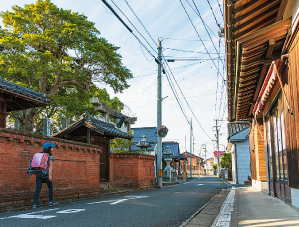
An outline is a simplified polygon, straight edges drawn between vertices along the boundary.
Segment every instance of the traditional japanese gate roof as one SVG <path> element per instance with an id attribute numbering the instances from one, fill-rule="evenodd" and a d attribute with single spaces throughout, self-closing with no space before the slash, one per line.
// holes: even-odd
<path id="1" fill-rule="evenodd" d="M 151 146 L 146 149 L 149 151 L 154 151 L 157 141 L 157 136 L 156 131 L 157 133 L 157 128 L 155 127 L 142 127 L 140 128 L 132 128 L 133 139 L 132 140 L 134 143 L 134 145 L 132 145 L 132 150 L 135 151 L 139 149 L 136 145 L 142 138 L 143 135 L 145 135 L 147 140 Z"/>
<path id="2" fill-rule="evenodd" d="M 180 155 L 179 143 L 177 142 L 162 142 L 162 153 L 165 152 L 165 151 L 169 145 L 169 147 L 170 151 L 174 154 L 170 156 L 172 159 L 177 159 L 184 160 L 182 159 L 186 160 L 188 158 L 186 157 L 181 154 Z M 164 158 L 164 155 L 163 156 Z"/>
<path id="3" fill-rule="evenodd" d="M 1 78 L 0 79 L 0 93 L 1 99 L 6 99 L 8 102 L 7 108 L 7 112 L 26 109 L 31 108 L 50 105 L 49 104 L 49 100 L 47 99 L 47 95 L 37 92 L 27 88 L 21 86 L 10 82 Z"/>
<path id="4" fill-rule="evenodd" d="M 264 79 L 267 72 L 272 61 L 280 57 L 284 42 L 291 24 L 291 19 L 282 20 L 287 3 L 285 0 L 239 0 L 235 1 L 229 0 L 225 0 L 224 6 L 225 10 L 225 31 L 226 49 L 227 83 L 228 105 L 228 121 L 242 120 L 252 118 L 252 111 Z"/>
<path id="5" fill-rule="evenodd" d="M 78 120 L 61 131 L 53 135 L 53 137 L 69 139 L 73 140 L 77 140 L 81 138 L 83 139 L 87 137 L 87 128 L 88 130 L 89 128 L 93 135 L 100 135 L 109 139 L 112 139 L 116 137 L 128 139 L 132 139 L 132 135 L 123 132 L 116 128 L 113 124 L 101 121 L 94 118 L 85 114 L 83 114 L 79 120 Z"/>

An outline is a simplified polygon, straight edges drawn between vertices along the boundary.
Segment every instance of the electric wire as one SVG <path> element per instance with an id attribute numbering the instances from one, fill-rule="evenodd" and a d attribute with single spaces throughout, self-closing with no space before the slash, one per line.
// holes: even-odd
<path id="1" fill-rule="evenodd" d="M 147 40 L 139 31 L 130 20 L 126 15 L 116 4 L 113 0 L 111 0 L 112 2 L 117 8 L 124 16 L 135 29 L 138 33 L 146 42 L 153 51 L 157 54 L 157 52 L 150 44 Z M 134 34 L 133 31 L 132 34 Z M 135 36 L 136 38 L 136 35 Z"/>
<path id="2" fill-rule="evenodd" d="M 205 61 L 201 61 L 203 62 L 199 62 L 186 65 L 174 68 L 170 69 L 173 70 L 175 70 L 185 68 L 191 66 L 197 65 L 203 63 L 207 62 Z M 133 79 L 146 76 L 149 76 L 157 73 L 157 69 L 156 72 L 143 75 L 139 76 L 136 76 L 131 79 Z"/>
<path id="3" fill-rule="evenodd" d="M 133 32 L 132 29 L 130 29 L 127 25 L 120 17 L 110 5 L 108 4 L 106 0 L 102 0 L 102 1 L 111 11 L 120 21 L 127 29 L 138 41 L 147 51 L 155 60 L 158 64 L 160 62 L 157 59 L 148 49 L 141 41 Z M 156 53 L 157 53 L 155 49 L 154 51 Z M 113 3 L 115 4 L 114 1 Z M 118 8 L 117 5 L 116 7 Z M 151 45 L 150 47 L 152 48 Z"/>
<path id="4" fill-rule="evenodd" d="M 208 25 L 205 21 L 201 18 L 204 26 L 206 27 L 204 28 L 208 28 L 213 35 L 217 38 L 218 38 L 218 37 Z M 193 2 L 195 6 L 197 10 L 197 11 L 192 7 L 188 1 L 189 0 L 186 0 L 186 1 L 196 14 L 201 17 L 200 14 L 195 3 L 194 2 L 193 0 Z M 221 41 L 222 46 L 226 47 L 225 46 Z M 208 31 L 207 33 L 209 34 Z M 211 37 L 210 38 L 211 40 Z"/>
<path id="5" fill-rule="evenodd" d="M 166 60 L 165 63 L 169 70 L 173 78 L 176 83 L 176 84 L 180 91 L 184 99 L 192 114 L 203 131 L 210 140 L 213 140 L 210 137 L 204 129 L 198 120 L 193 111 L 191 107 L 185 97 L 181 89 L 174 76 L 171 70 L 170 69 L 170 68 Z M 162 56 L 164 59 L 165 61 L 165 58 L 162 54 Z"/>
<path id="6" fill-rule="evenodd" d="M 207 0 L 207 1 L 209 5 L 215 20 L 218 27 L 220 28 L 220 25 L 217 20 L 212 7 L 209 1 L 210 0 Z"/>
<path id="7" fill-rule="evenodd" d="M 133 32 L 122 20 L 113 9 L 106 1 L 107 0 L 102 0 L 105 4 L 114 14 L 123 24 L 134 36 L 138 41 L 148 52 L 155 60 L 158 64 L 162 64 L 163 66 L 163 63 L 159 62 L 155 56 L 148 49 L 141 41 Z M 190 124 L 187 115 L 176 91 L 174 85 L 171 80 L 171 77 L 167 74 L 168 72 L 166 71 L 166 76 L 170 86 L 181 109 L 188 123 Z M 186 102 L 197 122 L 200 126 L 201 128 L 210 140 L 213 141 L 203 128 L 199 122 L 190 106 L 182 92 L 169 66 L 166 61 L 166 64 L 172 75 L 184 98 Z M 128 18 L 119 8 L 115 3 L 111 0 L 113 3 L 122 13 L 128 20 L 136 30 L 143 38 L 147 43 L 154 51 L 156 53 L 157 53 L 155 49 L 148 43 L 147 39 L 145 39 Z M 210 57 L 211 59 L 211 56 L 202 40 L 197 31 L 194 25 L 185 8 L 180 0 L 181 3 L 188 17 L 201 41 Z M 212 60 L 215 67 L 216 67 L 218 71 L 219 73 L 219 69 L 215 64 L 213 60 Z"/>
<path id="8" fill-rule="evenodd" d="M 170 38 L 165 38 L 163 37 L 164 40 L 170 39 L 169 40 L 184 41 L 189 41 L 193 42 L 194 41 L 199 42 L 197 41 L 201 42 L 201 40 L 196 40 L 184 39 Z M 206 24 L 209 29 L 214 36 L 218 38 L 218 37 L 208 25 Z M 225 47 L 225 46 L 221 41 L 222 46 Z M 208 40 L 202 40 L 205 41 L 210 41 Z"/>
<path id="9" fill-rule="evenodd" d="M 207 28 L 206 24 L 203 19 L 198 9 L 196 4 L 195 4 L 194 0 L 192 0 L 193 3 L 196 9 L 197 13 L 197 14 L 200 18 L 203 23 L 205 29 L 209 37 L 211 42 L 212 42 L 213 46 L 216 51 L 216 53 L 218 54 L 219 58 L 220 56 L 219 52 L 218 52 L 216 47 L 210 34 Z M 190 1 L 186 0 L 190 7 L 192 8 L 192 7 L 189 2 Z M 225 65 L 223 61 L 221 59 L 222 64 Z M 219 65 L 218 66 L 219 68 Z"/>
<path id="10" fill-rule="evenodd" d="M 148 62 L 150 62 L 154 59 L 150 60 L 146 57 L 141 45 L 140 42 L 139 42 L 141 50 L 145 58 Z"/>
<path id="11" fill-rule="evenodd" d="M 189 125 L 190 125 L 189 118 L 188 119 L 187 115 L 186 111 L 185 111 L 183 106 L 176 91 L 172 82 L 171 83 L 170 75 L 169 77 L 167 70 L 166 72 L 166 77 L 169 84 L 173 93 L 180 108 L 185 118 Z"/>
<path id="12" fill-rule="evenodd" d="M 201 40 L 202 40 L 196 28 L 188 13 L 186 9 L 181 0 L 180 1 L 180 2 L 183 8 L 191 23 L 198 36 L 200 39 Z M 222 77 L 224 80 L 224 76 L 220 73 L 219 68 L 218 69 L 214 61 L 212 60 L 213 63 L 216 68 L 217 69 L 219 73 Z M 204 47 L 205 48 L 207 53 L 209 53 L 209 52 L 207 49 L 207 48 L 203 41 L 202 42 L 202 43 Z M 209 54 L 210 58 L 212 59 L 211 55 Z"/>
<path id="13" fill-rule="evenodd" d="M 151 39 L 156 45 L 157 46 L 158 46 L 156 42 L 154 40 L 150 34 L 141 21 L 132 8 L 127 1 L 128 0 L 124 0 L 132 12 L 140 23 Z"/>
<path id="14" fill-rule="evenodd" d="M 208 54 L 208 53 L 199 51 L 185 50 L 170 48 L 163 48 L 163 50 L 172 50 L 176 51 L 190 53 L 188 52 L 193 53 Z M 218 53 L 209 53 L 211 54 L 217 54 L 218 56 Z"/>
<path id="15" fill-rule="evenodd" d="M 192 41 L 201 42 L 201 40 L 197 40 L 185 39 L 169 38 L 160 37 L 164 39 L 164 40 L 171 39 L 169 40 L 183 41 L 187 41 L 190 42 L 188 41 L 194 42 Z M 205 41 L 209 41 L 207 40 L 202 40 Z"/>
<path id="16" fill-rule="evenodd" d="M 223 19 L 224 19 L 224 15 L 221 8 L 219 1 L 220 0 L 217 0 L 218 5 Z"/>

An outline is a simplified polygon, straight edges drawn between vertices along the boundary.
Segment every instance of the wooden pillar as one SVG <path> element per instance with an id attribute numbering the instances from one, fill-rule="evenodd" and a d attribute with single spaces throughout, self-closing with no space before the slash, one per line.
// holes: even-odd
<path id="1" fill-rule="evenodd" d="M 90 144 L 91 142 L 90 130 L 91 129 L 87 128 L 87 144 Z"/>
<path id="2" fill-rule="evenodd" d="M 0 128 L 6 128 L 6 124 L 7 108 L 7 100 L 2 101 L 4 102 L 0 102 Z"/>

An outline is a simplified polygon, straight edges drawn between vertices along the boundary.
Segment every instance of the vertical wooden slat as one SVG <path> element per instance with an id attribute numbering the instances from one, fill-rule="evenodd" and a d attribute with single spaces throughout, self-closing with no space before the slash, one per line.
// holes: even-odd
<path id="1" fill-rule="evenodd" d="M 289 177 L 289 186 L 293 188 L 299 188 L 299 176 L 298 178 L 299 168 L 298 150 L 299 144 L 299 108 L 298 104 L 299 98 L 299 79 L 298 81 L 299 69 L 298 65 L 299 57 L 299 46 L 295 41 L 290 48 L 291 52 L 289 54 L 288 72 L 285 71 L 284 73 L 288 73 L 287 83 L 284 86 L 286 90 L 288 100 L 292 103 L 290 104 L 293 111 L 293 115 L 290 115 L 286 110 L 288 108 L 285 108 L 285 124 L 287 152 L 288 167 Z M 297 34 L 294 40 L 298 40 L 299 34 Z"/>

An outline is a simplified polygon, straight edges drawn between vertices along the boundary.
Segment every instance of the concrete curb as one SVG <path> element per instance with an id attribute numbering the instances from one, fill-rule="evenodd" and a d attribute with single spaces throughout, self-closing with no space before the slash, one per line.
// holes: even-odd
<path id="1" fill-rule="evenodd" d="M 214 195 L 211 199 L 187 220 L 180 225 L 180 227 L 189 226 L 189 227 L 200 226 L 211 226 L 212 223 L 219 213 L 218 209 L 214 205 L 218 203 L 222 200 L 222 204 L 225 200 L 225 199 L 221 200 L 221 196 L 225 196 L 226 199 L 228 192 L 229 189 L 222 189 L 219 194 Z M 216 210 L 216 214 L 211 213 L 211 209 L 212 209 L 214 213 Z M 220 205 L 219 207 L 219 211 L 221 209 Z M 208 216 L 206 215 L 209 214 Z"/>
<path id="2" fill-rule="evenodd" d="M 215 219 L 212 225 L 211 226 L 211 227 L 215 227 L 222 213 L 227 202 L 227 200 L 228 198 L 229 197 L 227 196 L 222 205 L 219 213 Z M 232 189 L 231 188 L 227 190 L 229 190 L 229 191 L 228 195 L 229 195 L 229 193 L 230 193 Z M 236 190 L 236 188 L 233 189 Z"/>

